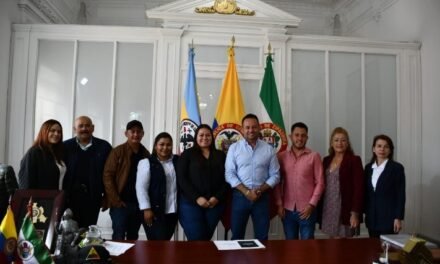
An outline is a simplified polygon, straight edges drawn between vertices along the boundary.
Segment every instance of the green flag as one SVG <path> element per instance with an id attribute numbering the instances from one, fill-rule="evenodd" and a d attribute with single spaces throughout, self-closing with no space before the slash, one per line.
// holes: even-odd
<path id="1" fill-rule="evenodd" d="M 261 89 L 260 93 L 260 97 L 270 118 L 272 122 L 279 127 L 285 132 L 285 128 L 281 108 L 278 95 L 277 88 L 273 71 L 272 64 L 272 57 L 270 53 L 269 53 L 266 59 L 266 66 Z"/>
<path id="2" fill-rule="evenodd" d="M 44 243 L 37 233 L 31 219 L 30 218 L 28 213 L 24 219 L 19 235 L 18 243 L 17 248 L 18 254 L 24 264 L 28 263 L 50 264 L 54 263 L 45 244 Z"/>

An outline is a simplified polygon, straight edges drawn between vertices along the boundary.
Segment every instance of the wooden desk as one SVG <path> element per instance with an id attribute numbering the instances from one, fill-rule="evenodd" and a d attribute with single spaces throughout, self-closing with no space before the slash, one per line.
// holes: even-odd
<path id="1" fill-rule="evenodd" d="M 136 241 L 135 246 L 130 249 L 124 254 L 118 257 L 112 257 L 115 264 L 129 263 L 185 263 L 189 264 L 204 263 L 214 264 L 219 263 L 236 264 L 247 263 L 256 264 L 260 263 L 277 264 L 287 263 L 294 264 L 296 263 L 301 264 L 372 264 L 372 261 L 377 259 L 381 251 L 380 239 L 360 238 L 358 239 L 324 239 L 300 241 L 271 240 L 264 242 L 266 248 L 249 250 L 218 251 L 213 242 L 185 242 L 181 241 L 177 242 L 147 241 Z"/>

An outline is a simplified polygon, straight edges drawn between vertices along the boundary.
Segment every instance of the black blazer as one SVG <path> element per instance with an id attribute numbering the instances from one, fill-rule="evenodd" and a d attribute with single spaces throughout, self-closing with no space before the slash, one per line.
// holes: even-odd
<path id="1" fill-rule="evenodd" d="M 19 175 L 19 189 L 46 189 L 59 190 L 59 185 L 60 171 L 53 156 L 37 146 L 32 146 L 27 152 L 21 161 Z"/>
<path id="2" fill-rule="evenodd" d="M 104 192 L 103 177 L 103 172 L 105 163 L 109 154 L 112 149 L 112 147 L 107 141 L 94 137 L 92 139 L 92 146 L 87 150 L 89 151 L 93 162 L 89 163 L 91 167 L 87 168 L 89 177 L 88 184 L 89 191 L 94 198 L 100 203 Z M 63 182 L 63 188 L 69 195 L 74 191 L 74 187 L 77 183 L 75 178 L 77 174 L 79 156 L 82 152 L 76 140 L 76 136 L 63 142 L 64 146 L 64 159 L 67 170 Z"/>
<path id="3" fill-rule="evenodd" d="M 379 178 L 376 186 L 376 190 L 374 190 L 371 180 L 373 171 L 371 167 L 373 163 L 370 163 L 365 166 L 365 184 L 366 188 L 365 197 L 365 221 L 367 228 L 376 231 L 381 231 L 386 232 L 393 230 L 394 220 L 397 219 L 403 220 L 405 212 L 405 177 L 404 168 L 400 163 L 390 160 L 388 160 L 384 170 Z"/>
<path id="4" fill-rule="evenodd" d="M 183 152 L 179 159 L 177 172 L 177 181 L 180 193 L 182 195 L 189 200 L 196 203 L 197 198 L 202 196 L 208 199 L 214 196 L 221 202 L 225 201 L 227 191 L 229 190 L 229 186 L 225 180 L 225 165 L 226 155 L 221 151 L 215 149 L 211 151 L 209 158 L 207 159 L 196 149 L 193 147 Z"/>

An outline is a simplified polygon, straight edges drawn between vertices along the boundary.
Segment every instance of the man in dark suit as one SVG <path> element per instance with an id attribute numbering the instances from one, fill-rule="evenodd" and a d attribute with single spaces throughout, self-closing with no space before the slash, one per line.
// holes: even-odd
<path id="1" fill-rule="evenodd" d="M 67 170 L 64 181 L 64 189 L 67 193 L 67 207 L 73 211 L 74 219 L 78 221 L 79 227 L 87 227 L 97 223 L 99 212 L 101 206 L 104 189 L 102 178 L 104 166 L 107 158 L 112 148 L 110 144 L 106 141 L 93 136 L 94 126 L 91 119 L 86 116 L 81 116 L 75 119 L 74 128 L 76 136 L 64 142 L 65 160 Z"/>
<path id="2" fill-rule="evenodd" d="M 7 206 L 8 208 L 9 200 L 10 196 L 18 189 L 18 185 L 16 176 L 14 171 L 12 167 L 5 164 L 0 164 L 0 221 L 2 220 L 6 212 Z"/>

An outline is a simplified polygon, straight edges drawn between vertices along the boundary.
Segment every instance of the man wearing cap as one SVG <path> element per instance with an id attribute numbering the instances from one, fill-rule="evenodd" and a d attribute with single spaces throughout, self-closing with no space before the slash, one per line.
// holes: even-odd
<path id="1" fill-rule="evenodd" d="M 149 152 L 141 143 L 144 133 L 143 127 L 141 122 L 137 120 L 133 120 L 127 123 L 125 134 L 127 140 L 125 143 L 118 146 L 111 151 L 104 168 L 103 179 L 105 190 L 105 196 L 103 210 L 110 208 L 110 216 L 112 220 L 113 240 L 136 240 L 138 237 L 138 232 L 143 219 L 143 215 L 139 208 L 137 199 L 135 186 L 136 182 L 137 166 L 139 161 L 150 156 Z"/>
<path id="2" fill-rule="evenodd" d="M 102 204 L 104 189 L 102 178 L 104 166 L 112 147 L 107 141 L 97 138 L 93 136 L 94 129 L 94 125 L 88 116 L 80 116 L 75 119 L 74 127 L 75 137 L 64 141 L 64 159 L 67 169 L 63 184 L 63 188 L 66 192 L 67 196 L 67 207 L 73 211 L 73 217 L 78 223 L 79 227 L 86 227 L 96 224 L 99 216 L 99 210 Z"/>

